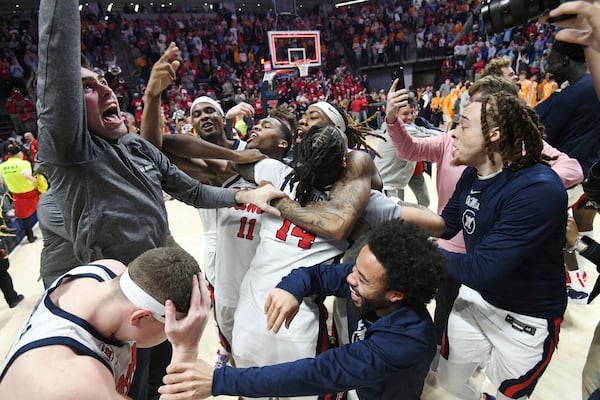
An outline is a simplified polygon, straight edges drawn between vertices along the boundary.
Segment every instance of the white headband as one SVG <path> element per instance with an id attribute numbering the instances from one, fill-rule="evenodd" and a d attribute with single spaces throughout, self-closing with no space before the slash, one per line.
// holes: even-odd
<path id="1" fill-rule="evenodd" d="M 326 102 L 318 102 L 310 105 L 315 106 L 322 110 L 326 114 L 336 127 L 337 127 L 345 134 L 347 127 L 343 117 L 340 113 L 335 107 L 330 104 Z"/>
<path id="2" fill-rule="evenodd" d="M 223 117 L 225 114 L 218 102 L 211 98 L 207 96 L 203 96 L 196 98 L 193 102 L 191 107 L 190 108 L 190 115 L 192 115 L 193 110 L 196 105 L 200 103 L 208 103 L 212 105 Z"/>
<path id="3" fill-rule="evenodd" d="M 148 294 L 133 281 L 128 273 L 128 269 L 120 276 L 120 286 L 122 291 L 129 301 L 139 308 L 151 311 L 155 319 L 160 322 L 165 323 L 165 306 Z"/>

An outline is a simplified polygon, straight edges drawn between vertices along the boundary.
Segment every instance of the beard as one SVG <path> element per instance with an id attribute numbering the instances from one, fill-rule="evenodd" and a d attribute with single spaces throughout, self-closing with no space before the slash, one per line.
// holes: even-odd
<path id="1" fill-rule="evenodd" d="M 450 161 L 450 165 L 453 166 L 459 166 L 468 165 L 464 163 L 460 157 L 461 156 L 454 156 Z"/>
<path id="2" fill-rule="evenodd" d="M 360 296 L 359 292 L 354 291 L 361 297 L 361 303 L 358 307 L 354 301 L 352 303 L 352 311 L 355 317 L 359 319 L 367 315 L 368 314 L 388 307 L 387 301 L 383 295 L 379 296 L 374 299 L 370 299 Z"/>

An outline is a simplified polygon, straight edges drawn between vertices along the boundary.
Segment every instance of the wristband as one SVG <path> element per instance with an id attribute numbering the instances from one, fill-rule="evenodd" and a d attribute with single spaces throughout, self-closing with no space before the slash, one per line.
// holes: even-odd
<path id="1" fill-rule="evenodd" d="M 579 236 L 576 240 L 574 245 L 566 248 L 564 249 L 570 254 L 572 254 L 575 250 L 579 253 L 585 252 L 588 248 L 588 244 L 583 241 L 581 236 Z"/>
<path id="2" fill-rule="evenodd" d="M 582 253 L 586 251 L 589 248 L 588 243 L 586 243 L 583 239 L 583 237 L 578 237 L 575 244 L 575 249 L 578 253 Z"/>

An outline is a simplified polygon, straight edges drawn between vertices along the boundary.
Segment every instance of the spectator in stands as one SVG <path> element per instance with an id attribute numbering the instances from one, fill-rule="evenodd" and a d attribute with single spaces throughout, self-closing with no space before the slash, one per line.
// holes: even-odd
<path id="1" fill-rule="evenodd" d="M 451 83 L 450 79 L 445 79 L 444 83 L 440 86 L 439 90 L 441 94 L 441 96 L 445 98 L 449 94 L 452 89 L 453 84 Z"/>
<path id="2" fill-rule="evenodd" d="M 24 133 L 24 141 L 23 146 L 29 153 L 30 157 L 32 161 L 32 166 L 35 166 L 35 161 L 38 149 L 38 141 L 35 137 L 33 133 L 28 131 Z"/>
<path id="3" fill-rule="evenodd" d="M 20 115 L 21 120 L 24 126 L 26 131 L 34 132 L 37 133 L 37 122 L 35 106 L 32 100 L 27 97 L 25 97 L 23 102 L 23 106 Z"/>
<path id="4" fill-rule="evenodd" d="M 13 57 L 11 61 L 10 67 L 10 71 L 12 78 L 13 85 L 16 85 L 20 87 L 23 87 L 25 83 L 25 70 L 21 65 L 17 57 Z"/>
<path id="5" fill-rule="evenodd" d="M 23 136 L 18 133 L 14 130 L 12 130 L 8 139 L 8 142 L 21 146 L 23 143 Z"/>
<path id="6" fill-rule="evenodd" d="M 21 110 L 23 106 L 23 97 L 19 88 L 13 87 L 9 97 L 6 104 L 6 108 L 10 118 L 13 124 L 14 130 L 18 133 L 24 132 L 26 130 L 20 116 Z"/>
<path id="7" fill-rule="evenodd" d="M 527 73 L 524 69 L 523 71 L 519 72 L 518 81 L 520 89 L 519 96 L 524 100 L 527 105 L 532 106 L 535 93 L 535 91 L 531 82 L 527 77 Z"/>
<path id="8" fill-rule="evenodd" d="M 491 60 L 486 66 L 481 73 L 480 77 L 491 75 L 501 76 L 516 83 L 519 79 L 512 67 L 512 59 L 508 56 L 504 56 Z"/>
<path id="9" fill-rule="evenodd" d="M 586 61 L 583 46 L 564 42 L 556 41 L 553 45 L 549 58 L 550 70 L 559 83 L 569 82 L 568 87 L 552 95 L 546 100 L 538 105 L 536 109 L 545 128 L 548 142 L 560 150 L 579 161 L 586 176 L 592 165 L 600 159 L 600 116 L 598 112 L 600 105 Z M 587 302 L 587 289 L 583 278 L 585 259 L 576 254 L 577 258 L 576 262 L 567 255 L 565 257 L 570 279 L 569 298 L 570 302 Z M 572 204 L 573 215 L 577 224 L 579 231 L 590 236 L 593 234 L 593 223 L 596 213 L 595 209 L 583 194 L 576 204 Z"/>
<path id="10" fill-rule="evenodd" d="M 544 78 L 538 86 L 538 94 L 540 103 L 544 101 L 550 97 L 554 92 L 558 90 L 558 85 L 554 79 L 551 73 L 546 73 Z"/>

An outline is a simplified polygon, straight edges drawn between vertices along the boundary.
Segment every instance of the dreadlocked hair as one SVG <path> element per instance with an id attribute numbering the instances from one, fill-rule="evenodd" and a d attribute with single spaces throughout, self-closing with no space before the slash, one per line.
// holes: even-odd
<path id="1" fill-rule="evenodd" d="M 304 207 L 311 199 L 313 189 L 322 189 L 338 180 L 341 176 L 343 171 L 342 164 L 346 156 L 346 147 L 339 129 L 333 126 L 312 126 L 304 136 L 298 147 L 297 159 L 298 163 L 291 174 L 291 178 L 289 184 L 291 189 L 296 182 L 296 200 Z"/>
<path id="2" fill-rule="evenodd" d="M 353 149 L 360 149 L 362 148 L 367 151 L 372 151 L 376 156 L 381 158 L 381 155 L 371 146 L 367 142 L 366 137 L 371 136 L 376 137 L 385 141 L 386 140 L 383 135 L 376 134 L 368 124 L 378 116 L 375 113 L 364 121 L 363 122 L 359 122 L 346 113 L 346 111 L 334 104 L 332 104 L 340 114 L 346 124 L 345 134 L 348 140 L 348 148 Z"/>
<path id="3" fill-rule="evenodd" d="M 539 162 L 547 164 L 552 158 L 542 153 L 544 132 L 544 126 L 540 123 L 536 112 L 513 95 L 502 91 L 497 93 L 486 95 L 479 100 L 482 104 L 481 109 L 481 118 L 482 130 L 485 140 L 486 151 L 489 158 L 495 166 L 492 151 L 492 145 L 490 141 L 490 133 L 492 129 L 497 127 L 502 133 L 498 144 L 503 162 L 503 168 L 510 167 L 513 171 Z"/>

